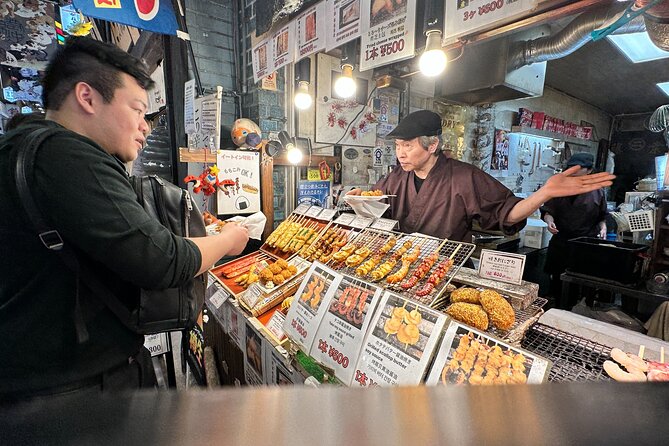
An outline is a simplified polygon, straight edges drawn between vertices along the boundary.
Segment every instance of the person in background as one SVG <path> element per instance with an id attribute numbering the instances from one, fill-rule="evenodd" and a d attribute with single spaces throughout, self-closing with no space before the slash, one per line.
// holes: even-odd
<path id="1" fill-rule="evenodd" d="M 28 136 L 38 129 L 49 128 L 60 130 L 44 141 L 37 151 L 29 180 L 38 209 L 45 219 L 77 253 L 82 263 L 86 262 L 93 275 L 130 308 L 137 308 L 140 288 L 161 289 L 176 287 L 205 272 L 222 256 L 240 254 L 249 239 L 247 229 L 227 223 L 219 235 L 199 238 L 183 238 L 175 235 L 148 214 L 138 202 L 123 164 L 136 159 L 145 142 L 148 126 L 144 118 L 148 102 L 147 90 L 153 83 L 143 63 L 115 46 L 86 38 L 69 37 L 47 66 L 43 83 L 43 99 L 46 110 L 45 119 L 23 124 L 0 138 L 0 242 L 3 250 L 0 261 L 0 401 L 40 397 L 85 398 L 103 391 L 120 391 L 152 386 L 155 379 L 149 353 L 143 346 L 144 337 L 127 328 L 88 288 L 79 275 L 67 267 L 60 256 L 43 245 L 18 198 L 15 177 L 17 154 L 25 144 Z"/>
<path id="2" fill-rule="evenodd" d="M 551 284 L 550 295 L 556 298 L 560 293 L 560 275 L 565 271 L 570 253 L 567 241 L 577 237 L 596 237 L 605 239 L 607 231 L 606 220 L 608 213 L 607 208 L 606 197 L 602 188 L 577 195 L 566 197 L 554 198 L 546 202 L 541 208 L 542 219 L 547 223 L 549 232 L 553 235 L 549 244 L 544 271 L 551 276 Z M 572 176 L 585 178 L 593 173 L 594 158 L 592 154 L 583 152 L 572 155 L 567 162 L 567 168 L 576 172 Z"/>
<path id="3" fill-rule="evenodd" d="M 448 158 L 441 151 L 441 118 L 434 112 L 423 110 L 408 114 L 387 137 L 395 139 L 397 159 L 401 169 L 395 169 L 371 188 L 396 197 L 390 197 L 389 217 L 399 221 L 401 231 L 407 233 L 418 232 L 444 239 L 471 242 L 472 223 L 476 219 L 483 230 L 500 230 L 507 234 L 514 234 L 525 226 L 527 217 L 552 198 L 582 194 L 608 186 L 615 176 L 605 173 L 583 176 L 576 175 L 580 170 L 576 166 L 550 178 L 543 187 L 525 199 L 518 198 L 512 192 L 493 177 L 472 165 Z M 361 189 L 354 189 L 347 194 L 360 195 Z"/>

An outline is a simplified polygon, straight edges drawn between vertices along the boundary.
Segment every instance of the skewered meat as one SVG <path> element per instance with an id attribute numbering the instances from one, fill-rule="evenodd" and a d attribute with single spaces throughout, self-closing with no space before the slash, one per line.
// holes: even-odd
<path id="1" fill-rule="evenodd" d="M 450 305 L 446 311 L 448 315 L 457 320 L 480 330 L 484 331 L 488 329 L 489 321 L 488 316 L 481 306 L 473 304 L 459 302 Z"/>
<path id="2" fill-rule="evenodd" d="M 480 293 L 477 289 L 473 288 L 460 288 L 453 291 L 450 296 L 451 303 L 462 302 L 476 304 L 480 304 Z"/>
<path id="3" fill-rule="evenodd" d="M 416 285 L 418 281 L 424 277 L 429 271 L 432 267 L 438 258 L 438 253 L 436 252 L 426 258 L 416 269 L 408 281 L 402 284 L 401 287 L 406 290 L 411 288 Z"/>
<path id="4" fill-rule="evenodd" d="M 515 314 L 513 309 L 509 303 L 498 293 L 492 290 L 485 290 L 480 293 L 481 304 L 489 317 L 490 321 L 493 325 L 501 330 L 509 330 L 515 322 Z"/>
<path id="5" fill-rule="evenodd" d="M 416 295 L 421 297 L 427 295 L 432 292 L 445 276 L 453 264 L 453 259 L 447 259 L 438 264 L 434 272 L 430 276 L 427 281 L 424 287 L 416 292 Z"/>

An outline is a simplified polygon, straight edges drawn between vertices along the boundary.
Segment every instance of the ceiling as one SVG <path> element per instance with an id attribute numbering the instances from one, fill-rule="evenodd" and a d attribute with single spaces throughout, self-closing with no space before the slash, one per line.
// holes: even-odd
<path id="1" fill-rule="evenodd" d="M 606 39 L 595 42 L 590 42 L 569 56 L 548 62 L 547 67 L 545 84 L 595 106 L 612 115 L 652 112 L 661 105 L 669 103 L 669 98 L 655 84 L 669 81 L 669 58 L 636 64 L 631 62 Z"/>

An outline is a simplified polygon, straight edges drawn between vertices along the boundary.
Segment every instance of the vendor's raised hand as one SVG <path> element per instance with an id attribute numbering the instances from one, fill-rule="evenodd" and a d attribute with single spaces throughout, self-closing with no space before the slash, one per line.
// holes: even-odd
<path id="1" fill-rule="evenodd" d="M 543 187 L 545 193 L 552 198 L 569 196 L 582 194 L 612 185 L 612 181 L 616 176 L 605 172 L 589 175 L 573 176 L 582 168 L 579 166 L 574 166 L 561 173 L 555 175 L 548 179 L 546 183 Z"/>

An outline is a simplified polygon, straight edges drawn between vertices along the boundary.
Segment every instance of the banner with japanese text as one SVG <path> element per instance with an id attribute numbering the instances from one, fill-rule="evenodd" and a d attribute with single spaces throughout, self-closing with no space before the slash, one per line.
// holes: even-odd
<path id="1" fill-rule="evenodd" d="M 73 6 L 86 16 L 123 24 L 158 33 L 176 35 L 178 26 L 172 4 L 170 0 L 73 0 Z"/>
<path id="2" fill-rule="evenodd" d="M 233 151 L 229 150 L 218 150 L 217 157 L 219 188 L 217 195 L 218 214 L 228 215 L 226 214 L 254 213 L 260 211 L 260 152 Z"/>
<path id="3" fill-rule="evenodd" d="M 445 13 L 445 20 L 444 41 L 449 40 L 481 30 L 493 24 L 499 25 L 503 22 L 509 22 L 523 16 L 537 5 L 537 0 L 446 0 Z"/>
<path id="4" fill-rule="evenodd" d="M 297 50 L 296 61 L 322 50 L 325 48 L 326 40 L 326 2 L 322 1 L 303 12 L 296 20 L 297 44 Z"/>
<path id="5" fill-rule="evenodd" d="M 397 0 L 382 2 L 371 0 L 362 0 L 362 12 L 360 58 L 360 71 L 363 71 L 413 57 L 415 53 L 415 22 L 416 0 Z"/>
<path id="6" fill-rule="evenodd" d="M 361 16 L 361 4 L 364 0 L 327 0 L 327 35 L 326 50 L 329 51 L 334 48 L 338 47 L 360 36 Z"/>

